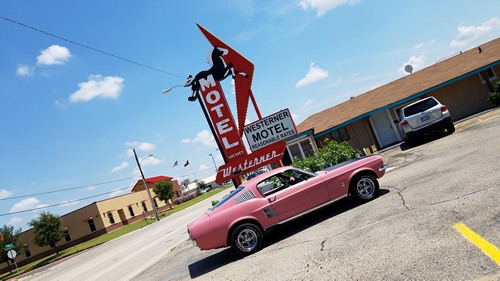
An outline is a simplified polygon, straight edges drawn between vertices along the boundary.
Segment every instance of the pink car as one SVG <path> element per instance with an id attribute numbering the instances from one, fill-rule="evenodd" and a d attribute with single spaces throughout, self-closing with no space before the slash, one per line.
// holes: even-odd
<path id="1" fill-rule="evenodd" d="M 379 155 L 365 157 L 351 160 L 314 173 L 291 167 L 278 168 L 265 173 L 245 182 L 225 197 L 213 207 L 196 220 L 188 225 L 188 233 L 191 240 L 202 250 L 214 249 L 230 245 L 239 254 L 247 255 L 258 251 L 262 245 L 264 232 L 272 227 L 286 222 L 346 197 L 350 196 L 359 201 L 368 201 L 376 197 L 379 187 L 377 179 L 383 176 L 387 167 Z"/>

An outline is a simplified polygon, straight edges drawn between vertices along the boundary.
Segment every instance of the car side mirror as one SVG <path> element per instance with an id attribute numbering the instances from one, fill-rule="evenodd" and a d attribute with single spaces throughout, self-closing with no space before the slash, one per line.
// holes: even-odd
<path id="1" fill-rule="evenodd" d="M 398 124 L 400 122 L 397 120 L 393 120 L 394 124 Z"/>

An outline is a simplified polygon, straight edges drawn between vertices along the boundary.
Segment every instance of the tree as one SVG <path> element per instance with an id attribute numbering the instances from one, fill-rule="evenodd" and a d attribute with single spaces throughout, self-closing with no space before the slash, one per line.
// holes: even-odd
<path id="1" fill-rule="evenodd" d="M 13 226 L 2 225 L 4 227 L 0 228 L 0 263 L 4 263 L 5 262 L 9 263 L 9 259 L 7 255 L 7 250 L 6 252 L 5 247 L 7 244 L 11 244 L 15 245 L 14 251 L 15 249 L 17 253 L 18 252 L 19 252 L 20 247 L 16 245 L 18 239 L 21 232 L 21 228 L 14 230 Z"/>
<path id="2" fill-rule="evenodd" d="M 172 209 L 172 207 L 170 203 L 170 199 L 173 197 L 174 193 L 173 185 L 171 181 L 160 181 L 156 183 L 155 183 L 153 187 L 153 190 L 158 197 L 159 199 L 163 201 L 169 205 L 170 209 Z"/>
<path id="3" fill-rule="evenodd" d="M 33 242 L 37 245 L 42 247 L 47 246 L 54 248 L 56 255 L 60 255 L 55 244 L 64 236 L 64 230 L 61 226 L 62 221 L 59 217 L 48 212 L 42 212 L 38 218 L 32 220 L 28 223 L 33 229 Z"/>

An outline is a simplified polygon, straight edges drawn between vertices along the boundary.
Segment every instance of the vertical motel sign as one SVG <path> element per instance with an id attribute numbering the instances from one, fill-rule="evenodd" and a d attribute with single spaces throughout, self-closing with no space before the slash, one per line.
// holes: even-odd
<path id="1" fill-rule="evenodd" d="M 226 163 L 218 168 L 216 182 L 220 183 L 232 179 L 238 184 L 240 183 L 238 175 L 246 173 L 268 164 L 275 163 L 281 167 L 281 159 L 286 146 L 284 140 L 278 141 L 251 153 L 247 153 L 242 138 L 249 100 L 251 100 L 259 118 L 262 119 L 251 90 L 254 67 L 252 63 L 201 26 L 197 26 L 213 47 L 211 54 L 211 68 L 200 72 L 194 77 L 190 76 L 184 86 L 192 88 L 192 95 L 188 100 L 193 101 L 200 98 L 200 103 L 205 112 L 215 138 Z M 234 119 L 219 82 L 230 76 L 235 80 L 237 118 L 238 124 Z"/>

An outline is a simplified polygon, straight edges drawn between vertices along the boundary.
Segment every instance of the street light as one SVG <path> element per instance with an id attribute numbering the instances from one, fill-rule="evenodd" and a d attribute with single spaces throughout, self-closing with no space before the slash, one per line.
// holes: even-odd
<path id="1" fill-rule="evenodd" d="M 155 216 L 158 222 L 160 220 L 157 212 L 156 207 L 151 196 L 150 190 L 149 189 L 140 164 L 145 159 L 154 156 L 151 154 L 144 158 L 139 162 L 135 149 L 135 147 L 133 150 L 138 167 L 142 177 L 143 183 L 147 192 L 148 197 L 151 205 L 153 209 Z"/>
<path id="2" fill-rule="evenodd" d="M 177 87 L 184 86 L 186 85 L 182 84 L 179 84 L 181 85 L 177 85 L 164 90 L 163 93 L 163 94 L 167 94 L 175 88 Z"/>
<path id="3" fill-rule="evenodd" d="M 215 169 L 216 174 L 217 172 L 217 168 L 214 158 L 212 154 L 209 154 L 209 156 L 211 156 Z"/>

